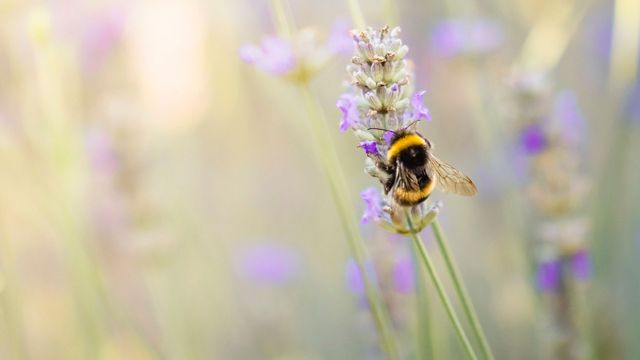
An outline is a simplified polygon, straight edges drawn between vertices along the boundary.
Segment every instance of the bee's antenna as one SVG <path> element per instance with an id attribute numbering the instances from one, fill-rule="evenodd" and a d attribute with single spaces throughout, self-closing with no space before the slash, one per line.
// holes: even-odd
<path id="1" fill-rule="evenodd" d="M 379 130 L 389 132 L 391 132 L 395 134 L 396 132 L 392 130 L 380 128 L 375 127 L 371 127 L 366 130 Z"/>
<path id="2" fill-rule="evenodd" d="M 420 121 L 419 119 L 417 120 L 415 120 L 403 128 L 403 130 L 406 130 L 407 129 L 416 123 Z"/>

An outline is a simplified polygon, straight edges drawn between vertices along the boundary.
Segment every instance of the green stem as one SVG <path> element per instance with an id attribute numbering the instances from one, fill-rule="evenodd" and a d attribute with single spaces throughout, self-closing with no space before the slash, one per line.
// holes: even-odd
<path id="1" fill-rule="evenodd" d="M 420 265 L 418 256 L 419 250 L 416 243 L 412 241 L 412 262 L 415 280 L 417 311 L 417 325 L 416 348 L 416 359 L 435 359 L 434 342 L 432 336 L 432 319 L 430 315 L 428 292 L 426 286 L 426 279 L 424 271 Z"/>
<path id="2" fill-rule="evenodd" d="M 351 14 L 352 19 L 354 24 L 353 25 L 359 30 L 364 30 L 365 28 L 365 19 L 362 11 L 358 2 L 358 0 L 348 0 L 348 3 Z"/>
<path id="3" fill-rule="evenodd" d="M 474 334 L 480 345 L 484 359 L 492 360 L 494 358 L 488 342 L 480 324 L 474 308 L 469 298 L 468 291 L 450 254 L 450 251 L 446 242 L 441 228 L 439 223 L 436 218 L 432 223 L 433 232 L 443 255 L 446 264 L 454 285 L 458 298 L 461 303 L 466 316 L 471 325 Z"/>
<path id="4" fill-rule="evenodd" d="M 453 326 L 464 348 L 468 358 L 477 360 L 477 357 L 454 310 L 450 300 L 439 277 L 422 241 L 415 231 L 411 231 L 410 235 L 419 252 L 431 278 Z M 405 215 L 408 226 L 412 229 L 414 229 L 413 223 L 408 212 L 405 209 Z"/>
<path id="5" fill-rule="evenodd" d="M 348 201 L 349 193 L 346 181 L 340 169 L 339 161 L 330 137 L 325 118 L 321 109 L 314 99 L 307 83 L 300 86 L 306 110 L 309 115 L 310 131 L 314 150 L 328 181 L 332 196 L 336 204 L 341 222 L 347 236 L 352 253 L 362 276 L 365 287 L 365 293 L 375 322 L 381 337 L 383 349 L 390 359 L 400 359 L 393 337 L 389 317 L 385 309 L 376 285 L 369 277 L 365 266 L 368 256 L 356 222 L 356 216 Z"/>

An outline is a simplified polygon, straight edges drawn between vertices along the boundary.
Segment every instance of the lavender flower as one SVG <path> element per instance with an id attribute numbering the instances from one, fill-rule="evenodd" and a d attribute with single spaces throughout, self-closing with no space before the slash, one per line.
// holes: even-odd
<path id="1" fill-rule="evenodd" d="M 570 256 L 570 266 L 574 277 L 579 280 L 585 280 L 591 277 L 591 260 L 589 252 L 587 249 L 581 249 Z"/>
<path id="2" fill-rule="evenodd" d="M 239 50 L 240 59 L 272 75 L 283 77 L 296 82 L 305 82 L 325 66 L 332 56 L 345 52 L 345 43 L 348 38 L 348 23 L 340 22 L 335 24 L 327 43 L 321 43 L 315 31 L 311 29 L 303 29 L 297 33 L 290 39 L 272 35 L 264 38 L 259 45 L 243 45 Z"/>
<path id="3" fill-rule="evenodd" d="M 255 65 L 262 70 L 273 75 L 283 75 L 293 70 L 296 65 L 296 60 L 294 56 L 292 45 L 288 41 L 283 38 L 273 36 L 269 36 L 264 38 L 259 46 L 253 45 L 245 45 L 240 48 L 240 56 L 243 61 Z"/>
<path id="4" fill-rule="evenodd" d="M 371 187 L 364 190 L 360 193 L 361 197 L 365 203 L 365 209 L 361 219 L 362 224 L 366 224 L 373 220 L 373 221 L 377 221 L 383 217 L 382 203 L 382 199 L 380 197 L 379 191 L 372 187 Z"/>
<path id="5" fill-rule="evenodd" d="M 290 281 L 297 275 L 300 264 L 300 258 L 298 253 L 291 248 L 275 244 L 262 244 L 241 251 L 237 259 L 237 269 L 241 276 L 254 282 L 264 284 L 281 285 Z"/>
<path id="6" fill-rule="evenodd" d="M 380 156 L 380 154 L 378 150 L 377 143 L 376 141 L 364 141 L 359 144 L 359 145 L 365 152 L 368 155 L 376 156 Z"/>
<path id="7" fill-rule="evenodd" d="M 415 77 L 405 57 L 409 50 L 399 37 L 400 28 L 391 29 L 384 27 L 378 30 L 370 28 L 353 36 L 355 47 L 355 55 L 347 68 L 350 78 L 350 85 L 336 104 L 343 114 L 340 124 L 340 131 L 352 129 L 357 137 L 361 140 L 360 147 L 364 149 L 367 156 L 365 167 L 367 173 L 385 183 L 389 175 L 376 166 L 387 151 L 395 132 L 417 121 L 431 119 L 429 111 L 423 101 L 425 91 L 414 92 L 410 81 Z M 380 200 L 380 194 L 370 187 L 361 194 L 367 205 L 362 221 L 366 223 L 373 219 L 386 221 L 380 223 L 384 226 L 389 225 L 393 231 L 405 233 L 409 230 L 402 228 L 400 215 L 385 203 L 389 201 Z M 423 203 L 411 211 L 417 223 L 427 225 L 421 220 L 430 219 L 434 209 L 425 212 Z M 385 129 L 390 131 L 381 132 L 372 128 Z"/>
<path id="8" fill-rule="evenodd" d="M 492 20 L 479 18 L 454 18 L 442 22 L 436 25 L 432 31 L 431 36 L 431 43 L 434 51 L 444 56 L 450 57 L 467 55 L 472 56 L 483 55 L 492 51 L 500 47 L 504 41 L 504 32 L 502 26 Z"/>

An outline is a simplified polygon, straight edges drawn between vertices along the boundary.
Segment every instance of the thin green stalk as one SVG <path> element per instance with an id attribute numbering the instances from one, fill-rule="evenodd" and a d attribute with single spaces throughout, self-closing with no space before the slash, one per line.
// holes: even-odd
<path id="1" fill-rule="evenodd" d="M 349 244 L 363 279 L 365 287 L 365 292 L 372 314 L 380 335 L 383 349 L 390 359 L 399 359 L 399 354 L 395 344 L 388 314 L 385 309 L 376 285 L 369 277 L 365 266 L 368 256 L 356 222 L 356 215 L 348 202 L 349 194 L 347 184 L 341 171 L 337 155 L 331 141 L 325 118 L 320 107 L 316 102 L 307 84 L 301 84 L 300 88 L 304 101 L 305 109 L 309 116 L 310 131 L 314 150 L 320 162 L 329 184 L 333 198 L 337 206 L 339 217 L 345 230 Z"/>
<path id="2" fill-rule="evenodd" d="M 412 241 L 412 262 L 415 280 L 417 311 L 417 325 L 416 348 L 416 359 L 435 359 L 434 342 L 432 336 L 432 319 L 429 307 L 430 303 L 426 286 L 426 279 L 424 271 L 420 265 L 418 256 L 419 250 L 416 243 Z"/>
<path id="3" fill-rule="evenodd" d="M 419 252 L 443 304 L 444 305 L 450 320 L 463 346 L 468 358 L 476 360 L 478 359 L 476 354 L 469 341 L 452 305 L 450 300 L 439 277 L 422 241 L 415 231 L 411 231 L 410 235 Z M 405 210 L 405 215 L 408 226 L 413 230 L 415 229 L 409 213 Z"/>
<path id="4" fill-rule="evenodd" d="M 443 255 L 446 264 L 454 285 L 457 295 L 465 313 L 471 325 L 474 334 L 480 345 L 484 359 L 492 360 L 494 358 L 488 342 L 477 317 L 475 310 L 469 298 L 468 291 L 450 254 L 450 251 L 446 242 L 441 228 L 439 223 L 436 218 L 432 223 L 433 232 Z"/>
<path id="5" fill-rule="evenodd" d="M 353 21 L 353 25 L 357 28 L 355 29 L 364 30 L 365 28 L 365 19 L 363 13 L 360 6 L 358 2 L 358 0 L 348 0 L 348 3 L 351 15 Z"/>

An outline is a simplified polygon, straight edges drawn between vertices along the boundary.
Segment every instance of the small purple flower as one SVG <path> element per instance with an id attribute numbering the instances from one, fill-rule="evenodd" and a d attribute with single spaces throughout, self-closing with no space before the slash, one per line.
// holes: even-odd
<path id="1" fill-rule="evenodd" d="M 350 128 L 352 128 L 359 123 L 359 118 L 358 111 L 354 96 L 350 94 L 344 94 L 337 100 L 336 106 L 341 110 L 342 114 L 342 119 L 339 128 L 341 132 L 343 132 Z"/>
<path id="2" fill-rule="evenodd" d="M 572 270 L 574 277 L 579 280 L 584 280 L 588 279 L 591 275 L 591 261 L 589 253 L 587 249 L 583 249 L 573 254 L 570 258 L 570 266 Z"/>
<path id="3" fill-rule="evenodd" d="M 395 135 L 395 133 L 391 131 L 386 131 L 383 135 L 383 139 L 388 146 L 391 145 L 391 141 L 392 141 Z"/>
<path id="4" fill-rule="evenodd" d="M 408 293 L 414 290 L 414 268 L 412 259 L 408 256 L 404 256 L 399 259 L 394 265 L 393 272 L 393 280 L 394 288 L 397 292 L 404 293 Z"/>
<path id="5" fill-rule="evenodd" d="M 423 91 L 416 92 L 411 99 L 412 110 L 410 114 L 410 121 L 417 120 L 423 120 L 430 121 L 431 119 L 430 113 L 428 109 L 424 106 L 423 99 L 427 91 L 421 90 Z"/>
<path id="6" fill-rule="evenodd" d="M 521 136 L 521 144 L 525 152 L 529 155 L 534 155 L 544 150 L 547 144 L 547 140 L 542 127 L 540 124 L 532 124 L 523 129 Z"/>
<path id="7" fill-rule="evenodd" d="M 365 203 L 365 209 L 361 221 L 364 224 L 366 224 L 373 220 L 375 221 L 381 219 L 383 215 L 382 202 L 380 195 L 377 189 L 373 187 L 371 187 L 364 190 L 360 193 L 361 197 Z"/>
<path id="8" fill-rule="evenodd" d="M 380 156 L 378 155 L 380 155 L 376 141 L 364 141 L 359 144 L 359 146 L 365 151 L 366 155 Z"/>
<path id="9" fill-rule="evenodd" d="M 544 261 L 538 265 L 537 276 L 537 283 L 540 290 L 545 291 L 552 291 L 557 290 L 560 284 L 562 273 L 562 260 L 551 260 L 549 261 Z"/>
<path id="10" fill-rule="evenodd" d="M 275 75 L 284 75 L 294 69 L 296 62 L 292 46 L 290 42 L 282 38 L 274 36 L 268 36 L 263 39 L 260 46 L 252 45 L 243 45 L 240 49 L 240 56 L 242 60 L 259 68 L 268 73 Z"/>
<path id="11" fill-rule="evenodd" d="M 332 27 L 331 32 L 328 39 L 327 47 L 333 52 L 338 54 L 349 55 L 353 53 L 354 49 L 354 44 L 353 39 L 350 32 L 351 28 L 351 24 L 349 20 L 343 18 L 335 21 Z"/>
<path id="12" fill-rule="evenodd" d="M 293 279 L 296 275 L 299 269 L 300 259 L 298 253 L 291 248 L 276 244 L 265 244 L 252 247 L 241 252 L 237 262 L 239 273 L 245 278 L 257 283 L 277 285 L 283 284 Z"/>
<path id="13" fill-rule="evenodd" d="M 504 35 L 502 27 L 499 24 L 487 19 L 465 19 L 464 18 L 447 20 L 436 25 L 431 34 L 431 42 L 435 51 L 445 56 L 470 55 L 487 53 L 501 46 L 504 40 Z"/>

